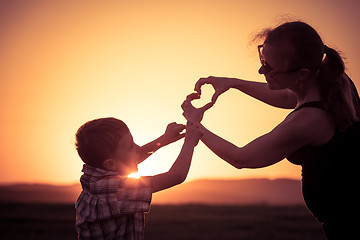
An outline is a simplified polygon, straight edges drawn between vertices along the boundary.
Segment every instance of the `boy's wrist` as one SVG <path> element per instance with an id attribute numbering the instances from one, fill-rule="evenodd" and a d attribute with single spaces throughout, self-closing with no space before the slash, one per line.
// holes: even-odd
<path id="1" fill-rule="evenodd" d="M 185 137 L 184 144 L 194 146 L 196 146 L 199 140 L 191 137 Z"/>
<path id="2" fill-rule="evenodd" d="M 165 134 L 162 135 L 158 138 L 156 142 L 156 146 L 160 148 L 161 147 L 162 147 L 168 144 L 167 141 Z"/>
<path id="3" fill-rule="evenodd" d="M 157 143 L 155 144 L 159 147 L 162 147 L 167 145 L 175 141 L 171 141 L 173 140 L 171 139 L 165 134 L 162 135 L 157 139 Z"/>
<path id="4" fill-rule="evenodd" d="M 190 144 L 196 146 L 200 140 L 202 135 L 202 134 L 197 128 L 196 132 L 192 132 L 186 133 L 184 142 L 188 144 Z M 197 124 L 200 125 L 200 124 L 201 123 Z M 200 127 L 195 127 L 198 128 Z"/>

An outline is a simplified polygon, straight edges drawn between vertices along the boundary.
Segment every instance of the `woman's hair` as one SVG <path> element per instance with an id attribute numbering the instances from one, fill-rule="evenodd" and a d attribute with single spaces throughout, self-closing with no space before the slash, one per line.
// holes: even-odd
<path id="1" fill-rule="evenodd" d="M 318 80 L 321 87 L 322 96 L 325 101 L 326 110 L 333 116 L 335 123 L 340 130 L 344 130 L 348 127 L 352 125 L 355 121 L 359 121 L 360 115 L 360 100 L 356 88 L 354 84 L 345 72 L 345 68 L 343 60 L 337 51 L 326 46 L 324 47 L 325 57 L 319 71 Z"/>
<path id="2" fill-rule="evenodd" d="M 93 167 L 98 168 L 103 168 L 103 161 L 113 156 L 118 144 L 118 143 L 122 137 L 130 132 L 126 124 L 122 121 L 118 119 L 114 118 L 100 118 L 87 122 L 79 128 L 76 134 L 76 140 L 75 145 L 78 153 L 83 162 Z"/>
<path id="3" fill-rule="evenodd" d="M 317 32 L 310 26 L 303 22 L 297 21 L 285 23 L 273 29 L 266 29 L 257 35 L 266 38 L 265 43 L 280 47 L 287 43 L 292 47 L 294 51 L 289 60 L 290 69 L 308 68 L 317 74 L 317 78 L 320 88 L 326 111 L 332 116 L 338 129 L 344 130 L 355 122 L 360 120 L 360 100 L 355 85 L 345 73 L 345 66 L 341 57 L 337 51 L 326 46 Z"/>

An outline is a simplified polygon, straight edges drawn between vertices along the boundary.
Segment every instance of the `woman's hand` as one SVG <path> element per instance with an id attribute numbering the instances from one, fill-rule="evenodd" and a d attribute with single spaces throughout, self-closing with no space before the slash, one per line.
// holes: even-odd
<path id="1" fill-rule="evenodd" d="M 215 91 L 215 92 L 212 97 L 212 103 L 214 104 L 219 96 L 223 93 L 230 89 L 231 85 L 231 79 L 229 78 L 215 77 L 211 76 L 206 78 L 201 78 L 196 82 L 195 86 L 195 90 L 198 94 L 200 97 L 201 93 L 201 86 L 205 84 L 211 84 L 213 87 Z"/>
<path id="2" fill-rule="evenodd" d="M 196 124 L 200 123 L 203 117 L 205 111 L 212 107 L 214 103 L 212 102 L 211 102 L 200 108 L 196 108 L 190 103 L 195 99 L 199 99 L 200 97 L 201 96 L 197 93 L 193 93 L 189 95 L 188 95 L 186 99 L 181 106 L 184 112 L 183 111 L 183 115 L 190 123 L 195 124 Z"/>

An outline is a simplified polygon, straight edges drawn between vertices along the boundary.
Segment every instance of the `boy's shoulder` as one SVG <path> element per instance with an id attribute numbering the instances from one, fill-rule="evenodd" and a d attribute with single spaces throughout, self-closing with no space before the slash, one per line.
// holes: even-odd
<path id="1" fill-rule="evenodd" d="M 131 195 L 130 193 L 136 194 L 140 192 L 147 192 L 151 193 L 151 185 L 150 178 L 145 178 L 141 177 L 137 179 L 136 178 L 132 178 L 116 175 L 118 176 L 106 176 L 105 178 L 95 181 L 91 183 L 89 189 L 92 194 L 102 194 L 106 193 L 111 194 L 111 193 Z"/>
<path id="2" fill-rule="evenodd" d="M 135 200 L 139 199 L 146 200 L 151 200 L 152 191 L 151 188 L 151 177 L 143 177 L 135 178 L 124 176 L 119 175 L 115 172 L 97 168 L 94 168 L 85 164 L 83 168 L 84 173 L 80 179 L 84 191 L 87 191 L 92 194 L 98 197 L 106 197 L 106 195 L 116 195 L 118 200 L 121 197 L 123 199 Z"/>

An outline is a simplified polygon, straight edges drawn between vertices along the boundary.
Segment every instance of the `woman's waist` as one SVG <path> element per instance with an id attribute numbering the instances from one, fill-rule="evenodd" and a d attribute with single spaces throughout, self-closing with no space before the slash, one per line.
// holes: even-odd
<path id="1" fill-rule="evenodd" d="M 356 206 L 355 200 L 358 196 L 354 180 L 350 182 L 348 178 L 335 175 L 318 177 L 315 177 L 303 174 L 302 183 L 302 191 L 304 200 L 308 208 L 319 221 L 324 222 L 333 220 L 339 216 L 348 217 L 353 212 L 354 206 Z"/>

